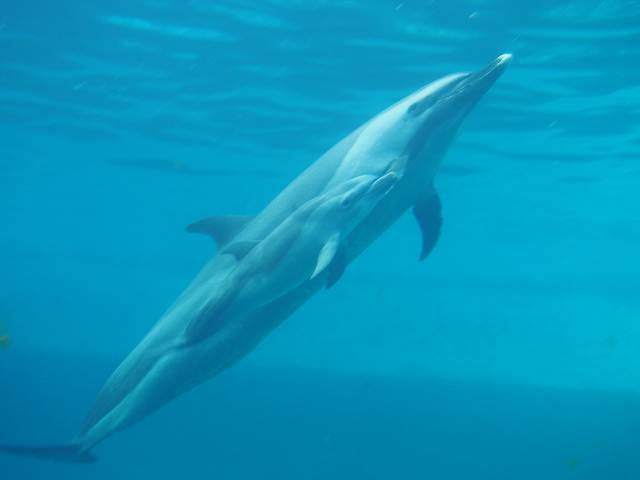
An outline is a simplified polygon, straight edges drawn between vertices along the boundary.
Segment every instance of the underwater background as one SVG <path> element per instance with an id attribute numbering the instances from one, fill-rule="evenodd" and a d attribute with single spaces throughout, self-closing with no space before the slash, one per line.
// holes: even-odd
<path id="1" fill-rule="evenodd" d="M 313 297 L 234 368 L 177 399 L 141 423 L 107 439 L 93 450 L 102 461 L 89 465 L 66 465 L 0 454 L 1 479 L 215 478 L 220 479 L 640 479 L 640 2 L 620 0 L 548 1 L 469 0 L 393 1 L 380 0 L 94 1 L 3 0 L 0 9 L 0 444 L 56 444 L 70 442 L 106 379 L 210 258 L 216 247 L 210 239 L 183 231 L 190 222 L 215 214 L 254 214 L 332 145 L 395 101 L 443 75 L 479 69 L 506 51 L 514 54 L 514 62 L 475 109 L 436 177 L 445 221 L 440 241 L 430 256 L 419 264 L 420 232 L 411 214 L 405 215 L 352 264 L 336 286 Z"/>

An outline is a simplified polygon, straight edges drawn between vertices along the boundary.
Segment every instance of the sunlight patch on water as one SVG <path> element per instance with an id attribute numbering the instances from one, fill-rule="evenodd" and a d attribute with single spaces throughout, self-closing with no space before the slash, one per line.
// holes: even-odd
<path id="1" fill-rule="evenodd" d="M 239 37 L 225 34 L 216 30 L 196 27 L 190 27 L 179 25 L 155 23 L 147 20 L 133 17 L 109 16 L 105 16 L 104 20 L 109 23 L 131 29 L 151 32 L 169 36 L 179 37 L 196 40 L 217 41 L 234 41 L 239 40 Z"/>

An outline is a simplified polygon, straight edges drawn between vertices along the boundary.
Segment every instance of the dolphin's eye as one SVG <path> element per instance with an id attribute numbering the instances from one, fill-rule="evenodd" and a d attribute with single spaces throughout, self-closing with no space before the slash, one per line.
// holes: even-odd
<path id="1" fill-rule="evenodd" d="M 408 109 L 408 113 L 412 113 L 416 111 L 418 107 L 418 105 L 417 103 L 413 103 Z"/>
<path id="2" fill-rule="evenodd" d="M 353 200 L 349 197 L 348 197 L 344 199 L 341 204 L 342 208 L 347 208 L 351 205 L 352 201 Z"/>

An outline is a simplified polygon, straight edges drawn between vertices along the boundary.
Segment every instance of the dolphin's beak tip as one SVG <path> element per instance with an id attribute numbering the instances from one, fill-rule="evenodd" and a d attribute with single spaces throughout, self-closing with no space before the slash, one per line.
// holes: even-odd
<path id="1" fill-rule="evenodd" d="M 513 57 L 513 54 L 509 53 L 505 53 L 497 58 L 496 63 L 497 66 L 504 66 L 505 68 L 509 66 L 512 61 Z"/>

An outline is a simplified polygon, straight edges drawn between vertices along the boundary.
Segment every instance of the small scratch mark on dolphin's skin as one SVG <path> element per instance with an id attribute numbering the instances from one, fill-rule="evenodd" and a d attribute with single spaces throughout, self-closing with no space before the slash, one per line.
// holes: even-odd
<path id="1" fill-rule="evenodd" d="M 87 83 L 88 82 L 84 81 L 80 83 L 73 87 L 74 90 L 78 90 L 79 89 Z"/>

